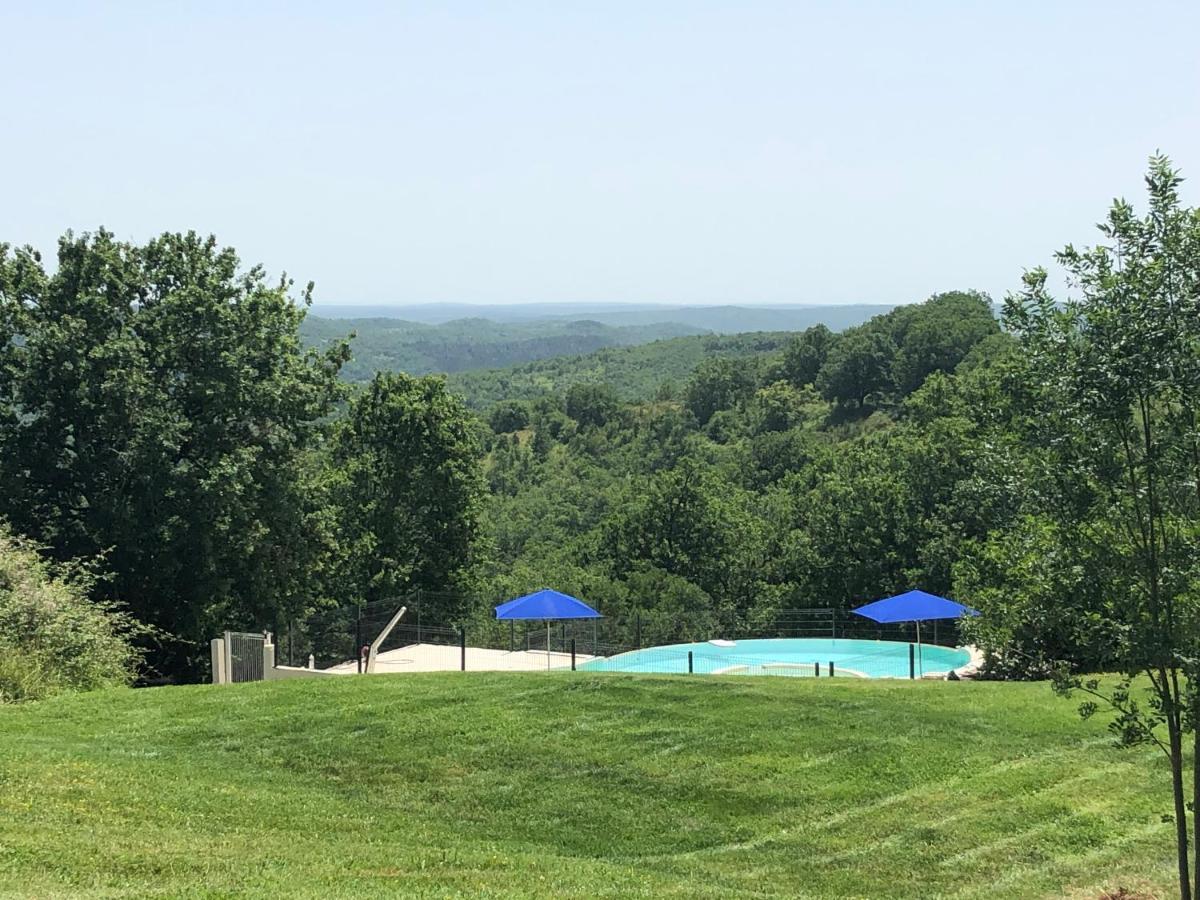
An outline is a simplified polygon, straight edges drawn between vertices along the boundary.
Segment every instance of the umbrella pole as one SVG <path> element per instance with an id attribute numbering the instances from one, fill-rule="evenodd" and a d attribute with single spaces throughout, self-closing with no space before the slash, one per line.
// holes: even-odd
<path id="1" fill-rule="evenodd" d="M 546 645 L 547 658 L 547 671 L 549 671 L 551 667 L 550 660 L 550 630 L 551 626 L 548 619 L 546 622 L 547 646 Z"/>
<path id="2" fill-rule="evenodd" d="M 921 676 L 923 677 L 923 656 L 920 632 L 920 620 L 917 620 L 916 624 L 918 657 L 919 671 Z"/>

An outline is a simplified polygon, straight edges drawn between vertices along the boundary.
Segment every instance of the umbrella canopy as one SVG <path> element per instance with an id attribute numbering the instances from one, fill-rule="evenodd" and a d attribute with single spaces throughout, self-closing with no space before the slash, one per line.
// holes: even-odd
<path id="1" fill-rule="evenodd" d="M 532 619 L 543 620 L 562 619 L 599 618 L 603 616 L 583 602 L 569 595 L 550 589 L 544 589 L 498 605 L 495 609 L 497 619 L 527 620 Z"/>
<path id="2" fill-rule="evenodd" d="M 962 605 L 948 599 L 918 590 L 914 590 L 871 603 L 853 610 L 854 613 L 881 623 L 887 623 L 941 619 L 953 619 L 965 616 L 978 616 L 978 611 Z"/>

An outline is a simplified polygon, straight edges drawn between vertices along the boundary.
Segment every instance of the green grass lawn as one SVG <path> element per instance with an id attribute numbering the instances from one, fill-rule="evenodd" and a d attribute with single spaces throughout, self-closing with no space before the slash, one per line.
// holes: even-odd
<path id="1" fill-rule="evenodd" d="M 1101 722 L 1085 723 L 1045 685 L 602 675 L 449 673 L 103 692 L 0 710 L 0 893 L 39 896 L 263 896 L 870 897 L 1095 897 L 1118 886 L 1170 895 L 1173 865 L 1166 768 L 1149 750 L 1114 749 Z"/>

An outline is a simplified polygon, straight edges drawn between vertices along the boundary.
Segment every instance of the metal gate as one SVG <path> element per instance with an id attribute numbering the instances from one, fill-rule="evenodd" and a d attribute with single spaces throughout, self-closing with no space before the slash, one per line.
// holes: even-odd
<path id="1" fill-rule="evenodd" d="M 225 636 L 229 679 L 234 682 L 264 681 L 264 645 L 266 641 L 265 635 L 261 633 L 248 633 L 226 632 Z"/>

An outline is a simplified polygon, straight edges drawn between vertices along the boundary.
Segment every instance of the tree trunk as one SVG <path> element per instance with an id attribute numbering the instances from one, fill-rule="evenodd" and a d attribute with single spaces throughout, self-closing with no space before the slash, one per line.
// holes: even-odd
<path id="1" fill-rule="evenodd" d="M 1192 900 L 1189 859 L 1189 832 L 1183 776 L 1182 741 L 1181 729 L 1174 713 L 1168 716 L 1170 756 L 1175 814 L 1178 865 L 1181 900 Z"/>
<path id="2" fill-rule="evenodd" d="M 1193 846 L 1197 848 L 1194 858 L 1194 870 L 1192 883 L 1200 888 L 1200 727 L 1193 730 L 1193 770 L 1192 801 L 1193 836 Z"/>

